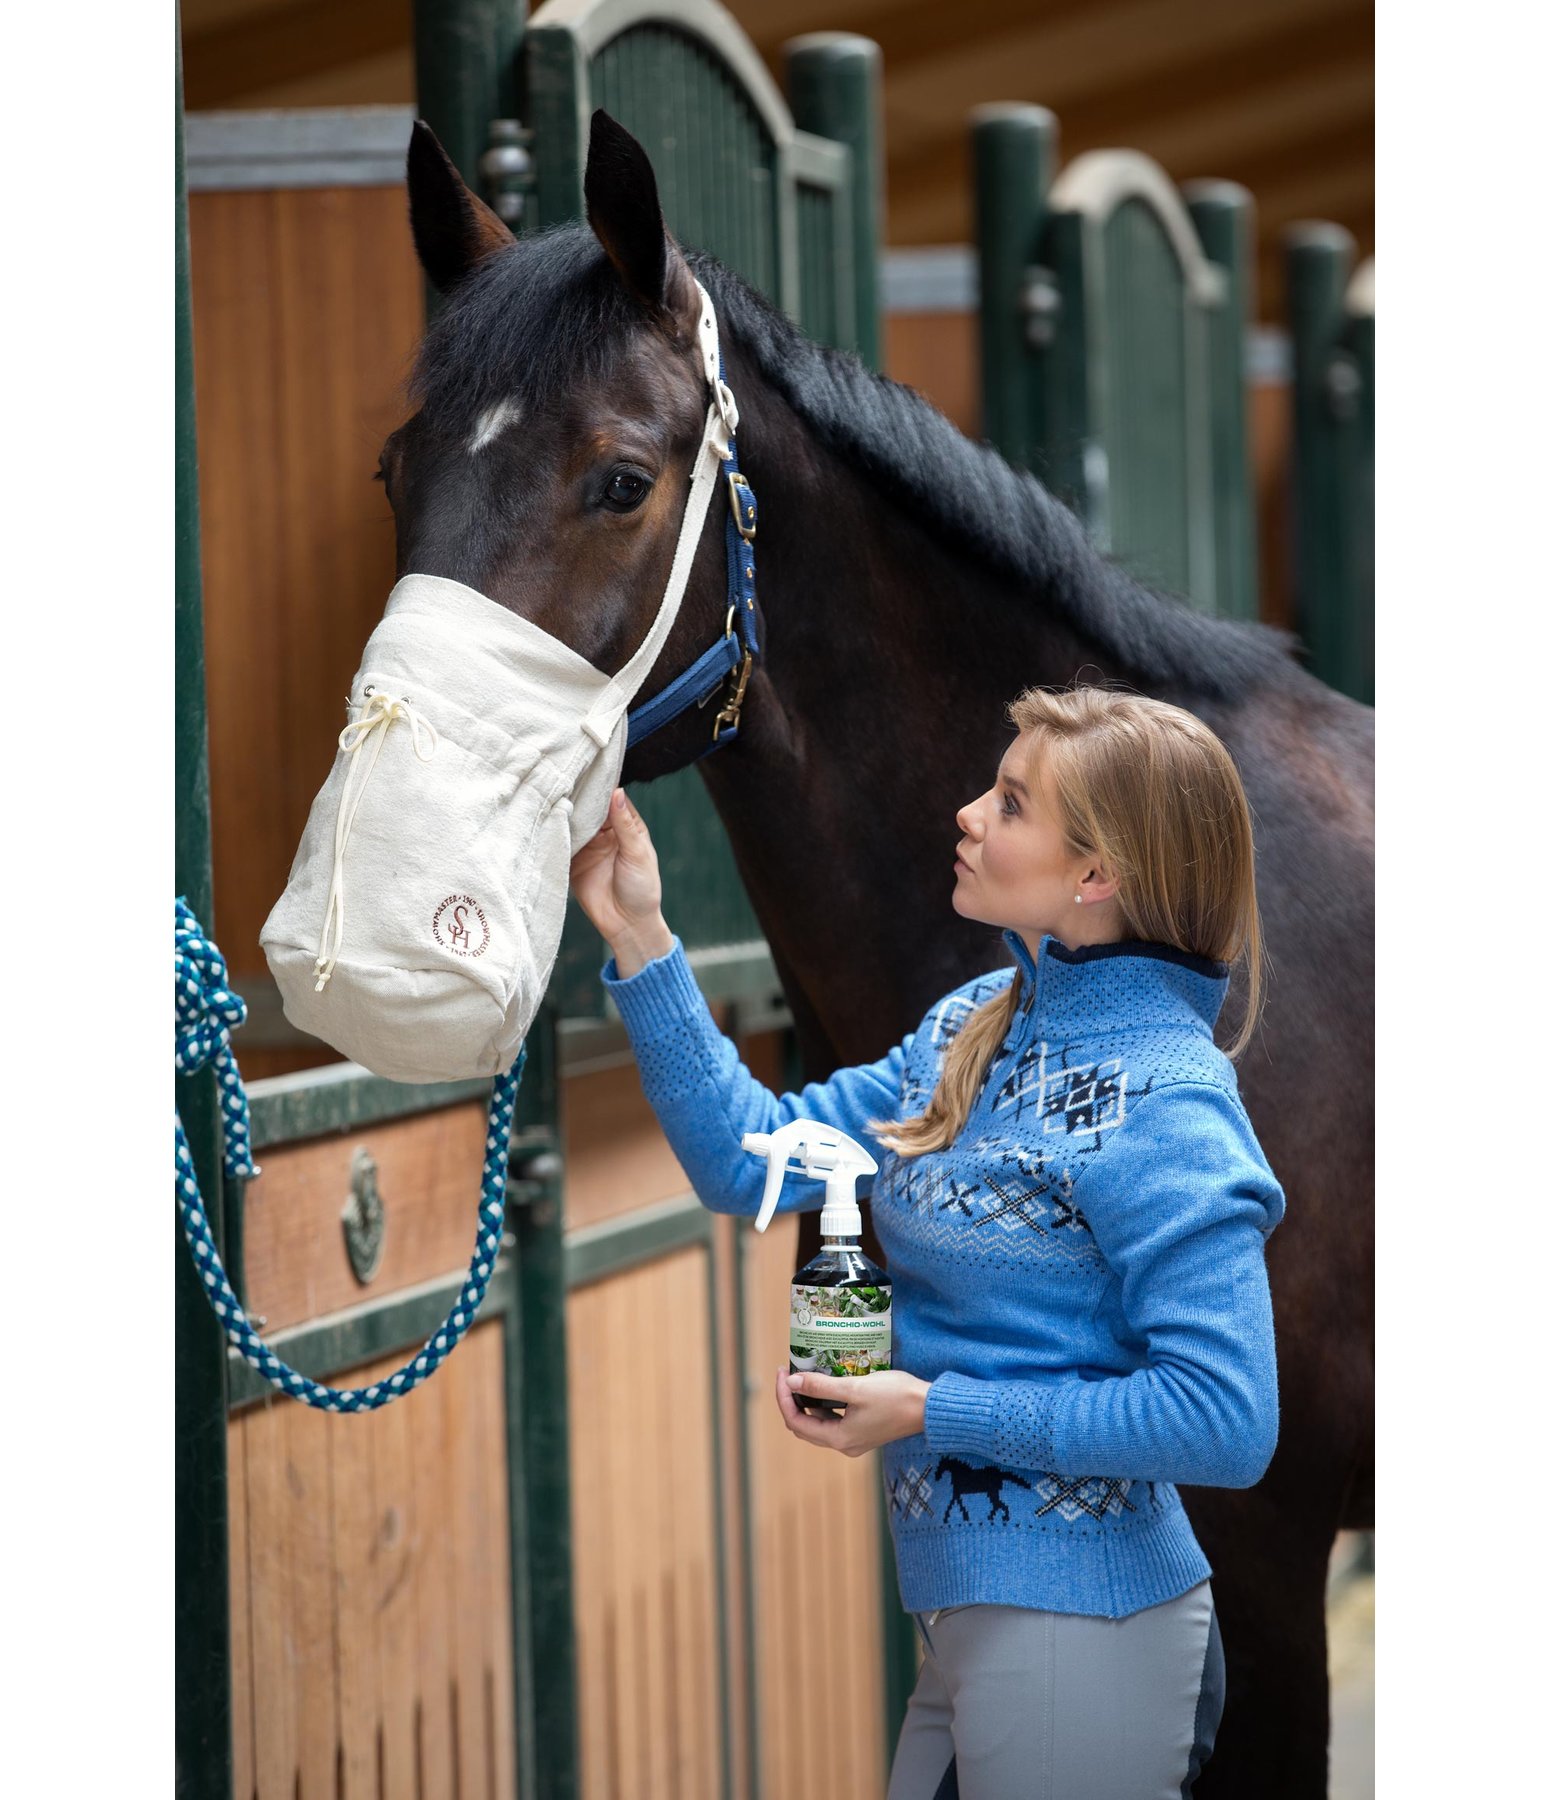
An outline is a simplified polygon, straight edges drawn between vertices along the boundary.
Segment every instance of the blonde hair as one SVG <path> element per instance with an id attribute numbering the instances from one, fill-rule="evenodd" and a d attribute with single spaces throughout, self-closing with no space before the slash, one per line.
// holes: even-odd
<path id="1" fill-rule="evenodd" d="M 1222 742 L 1200 720 L 1177 706 L 1135 694 L 1081 685 L 1067 690 L 1026 689 L 1007 709 L 1017 732 L 1031 734 L 1028 777 L 1044 776 L 1066 844 L 1074 855 L 1103 864 L 1118 883 L 1115 899 L 1124 938 L 1161 944 L 1244 969 L 1248 993 L 1242 1026 L 1226 1053 L 1235 1059 L 1249 1041 L 1262 1006 L 1262 950 L 1255 886 L 1251 814 L 1238 772 Z M 872 1122 L 880 1141 L 903 1157 L 947 1148 L 961 1132 L 1020 1003 L 1023 976 L 1020 968 L 1009 985 L 973 1013 L 949 1046 L 935 1092 L 923 1113 L 906 1121 Z"/>

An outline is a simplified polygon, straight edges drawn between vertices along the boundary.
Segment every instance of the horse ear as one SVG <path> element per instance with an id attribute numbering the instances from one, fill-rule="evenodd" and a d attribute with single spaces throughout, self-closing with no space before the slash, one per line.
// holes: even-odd
<path id="1" fill-rule="evenodd" d="M 487 205 L 466 187 L 456 168 L 430 127 L 418 119 L 414 124 L 407 161 L 411 227 L 417 253 L 426 275 L 441 294 L 449 294 L 485 258 L 515 241 L 509 229 Z"/>
<path id="2" fill-rule="evenodd" d="M 648 310 L 662 317 L 698 320 L 698 302 L 690 269 L 663 222 L 654 170 L 642 145 L 601 107 L 593 112 L 584 184 L 588 222 L 625 286 Z"/>

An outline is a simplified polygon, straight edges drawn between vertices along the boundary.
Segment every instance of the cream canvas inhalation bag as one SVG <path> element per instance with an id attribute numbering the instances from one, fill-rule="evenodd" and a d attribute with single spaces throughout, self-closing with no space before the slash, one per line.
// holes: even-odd
<path id="1" fill-rule="evenodd" d="M 711 398 L 666 594 L 645 640 L 612 678 L 545 631 L 460 582 L 410 573 L 396 584 L 350 688 L 350 717 L 329 777 L 314 802 L 285 891 L 265 923 L 260 939 L 290 1021 L 378 1075 L 413 1083 L 493 1075 L 512 1065 L 552 973 L 564 918 L 570 859 L 600 829 L 623 762 L 629 710 L 675 620 L 709 505 L 736 426 L 736 402 L 721 379 L 714 308 L 702 286 L 699 347 Z"/>

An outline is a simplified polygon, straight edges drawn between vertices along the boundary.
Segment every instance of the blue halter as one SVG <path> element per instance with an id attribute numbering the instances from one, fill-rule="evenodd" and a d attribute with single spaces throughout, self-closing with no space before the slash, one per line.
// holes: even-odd
<path id="1" fill-rule="evenodd" d="M 691 708 L 702 706 L 722 682 L 732 683 L 713 724 L 711 739 L 695 761 L 736 738 L 749 677 L 760 649 L 755 606 L 755 538 L 757 523 L 757 500 L 738 464 L 735 436 L 729 436 L 729 449 L 723 463 L 728 490 L 729 510 L 725 530 L 727 570 L 727 613 L 723 635 L 688 668 L 651 699 L 631 709 L 627 716 L 626 749 L 632 748 Z M 724 362 L 718 355 L 718 370 L 724 382 Z"/>

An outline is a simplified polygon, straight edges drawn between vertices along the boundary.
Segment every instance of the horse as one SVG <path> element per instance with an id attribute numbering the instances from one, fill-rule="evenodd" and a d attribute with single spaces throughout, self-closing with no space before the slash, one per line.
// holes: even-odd
<path id="1" fill-rule="evenodd" d="M 974 1467 L 960 1458 L 944 1455 L 938 1460 L 933 1479 L 939 1483 L 945 1476 L 951 1479 L 952 1491 L 944 1516 L 950 1518 L 954 1505 L 959 1508 L 966 1524 L 971 1522 L 965 1498 L 969 1494 L 984 1494 L 989 1503 L 988 1520 L 994 1520 L 998 1511 L 1010 1522 L 1010 1509 L 1001 1497 L 1001 1486 L 1008 1484 L 1032 1491 L 1032 1485 L 1015 1474 L 996 1467 Z"/>
<path id="2" fill-rule="evenodd" d="M 1075 517 L 1028 474 L 962 434 L 922 396 L 805 335 L 738 276 L 666 231 L 649 156 L 601 110 L 592 118 L 585 184 L 588 217 L 519 241 L 465 185 L 428 128 L 416 126 L 408 154 L 410 226 L 423 270 L 445 299 L 421 343 L 409 382 L 410 417 L 385 442 L 380 469 L 395 516 L 398 569 L 452 577 L 518 612 L 612 674 L 641 642 L 665 586 L 707 401 L 695 344 L 699 278 L 716 306 L 726 374 L 740 408 L 739 459 L 758 497 L 758 602 L 763 651 L 748 680 L 736 739 L 710 756 L 710 710 L 693 708 L 626 752 L 621 780 L 643 784 L 696 762 L 767 940 L 810 1078 L 885 1054 L 945 991 L 1007 960 L 999 935 L 956 917 L 950 904 L 956 809 L 987 784 L 1011 735 L 1004 708 L 1021 687 L 1105 681 L 1176 702 L 1208 722 L 1236 759 L 1255 815 L 1263 933 L 1272 977 L 1262 1023 L 1240 1064 L 1241 1092 L 1289 1204 L 1268 1251 L 1278 1342 L 1282 1432 L 1269 1472 L 1252 1490 L 1186 1490 L 1187 1508 L 1210 1562 L 1230 1673 L 1224 1723 L 1199 1791 L 1204 1800 L 1305 1800 L 1327 1789 L 1326 1570 L 1335 1531 L 1372 1525 L 1373 1299 L 1373 714 L 1310 676 L 1284 633 L 1204 616 L 1144 586 L 1098 552 Z M 640 697 L 656 694 L 724 631 L 723 512 L 702 533 L 681 610 Z M 1232 994 L 1220 1030 L 1236 1032 L 1243 998 Z M 798 1261 L 817 1246 L 807 1217 Z"/>

